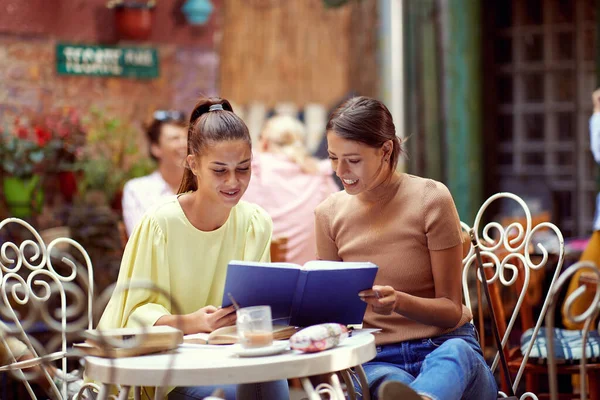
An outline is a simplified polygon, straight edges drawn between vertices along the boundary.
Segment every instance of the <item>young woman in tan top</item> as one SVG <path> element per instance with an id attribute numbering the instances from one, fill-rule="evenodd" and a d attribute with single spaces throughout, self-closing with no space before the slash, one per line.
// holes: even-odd
<path id="1" fill-rule="evenodd" d="M 378 354 L 374 360 L 364 365 L 373 398 L 397 398 L 410 391 L 413 397 L 402 398 L 449 400 L 470 399 L 484 400 L 497 398 L 496 382 L 482 355 L 469 310 L 462 303 L 461 280 L 462 241 L 458 213 L 448 190 L 442 183 L 394 171 L 401 153 L 401 144 L 396 135 L 392 116 L 383 103 L 371 98 L 355 97 L 345 103 L 332 114 L 327 126 L 328 149 L 333 168 L 344 183 L 345 191 L 333 194 L 317 207 L 316 214 L 317 248 L 318 258 L 326 260 L 371 261 L 380 267 L 373 288 L 358 294 L 369 306 L 364 318 L 364 327 L 383 329 L 375 336 Z"/>

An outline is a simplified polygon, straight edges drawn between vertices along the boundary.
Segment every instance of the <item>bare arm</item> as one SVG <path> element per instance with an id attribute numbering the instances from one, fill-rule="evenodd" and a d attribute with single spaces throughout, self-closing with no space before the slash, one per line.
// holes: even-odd
<path id="1" fill-rule="evenodd" d="M 372 305 L 375 312 L 385 315 L 395 312 L 423 324 L 447 328 L 455 327 L 462 315 L 461 280 L 462 254 L 462 244 L 444 250 L 430 251 L 432 269 L 435 291 L 435 298 L 423 298 L 394 290 L 391 286 L 375 286 L 370 290 L 364 291 L 359 294 L 364 301 Z"/>

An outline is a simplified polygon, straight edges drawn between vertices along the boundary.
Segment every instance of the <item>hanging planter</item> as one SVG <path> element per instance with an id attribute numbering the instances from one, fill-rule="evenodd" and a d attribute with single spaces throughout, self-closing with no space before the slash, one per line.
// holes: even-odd
<path id="1" fill-rule="evenodd" d="M 25 218 L 30 217 L 35 213 L 39 213 L 42 207 L 44 196 L 41 187 L 41 180 L 39 175 L 35 175 L 25 178 L 10 176 L 3 177 L 3 187 L 6 203 L 12 216 L 19 218 Z"/>
<path id="2" fill-rule="evenodd" d="M 155 1 L 127 0 L 112 0 L 106 6 L 114 9 L 115 25 L 119 39 L 128 40 L 146 40 L 150 37 L 152 26 Z"/>
<path id="3" fill-rule="evenodd" d="M 196 25 L 194 26 L 204 25 L 208 21 L 211 14 L 214 8 L 210 0 L 187 0 L 183 6 L 182 11 L 190 25 Z"/>

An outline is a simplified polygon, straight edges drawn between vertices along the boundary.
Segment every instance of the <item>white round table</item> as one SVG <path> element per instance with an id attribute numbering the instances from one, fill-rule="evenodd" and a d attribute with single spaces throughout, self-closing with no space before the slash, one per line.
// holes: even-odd
<path id="1" fill-rule="evenodd" d="M 376 354 L 373 334 L 363 333 L 346 339 L 339 345 L 334 348 L 316 353 L 303 353 L 291 350 L 275 355 L 258 357 L 240 357 L 235 354 L 233 346 L 189 345 L 182 345 L 173 353 L 159 354 L 113 359 L 87 356 L 85 360 L 85 369 L 87 377 L 105 384 L 116 384 L 129 387 L 134 386 L 194 386 L 228 384 L 254 383 L 293 378 L 303 378 L 315 375 L 329 374 L 358 366 L 374 358 Z M 303 379 L 303 385 L 310 395 L 310 388 L 306 387 L 308 379 Z"/>

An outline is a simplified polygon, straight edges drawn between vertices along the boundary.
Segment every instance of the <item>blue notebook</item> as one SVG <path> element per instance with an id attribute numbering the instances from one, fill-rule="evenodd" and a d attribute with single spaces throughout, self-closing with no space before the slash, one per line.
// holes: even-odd
<path id="1" fill-rule="evenodd" d="M 361 324 L 368 304 L 359 299 L 358 293 L 373 286 L 378 267 L 374 263 L 364 262 L 310 261 L 303 266 L 287 263 L 268 263 L 237 261 L 231 261 L 228 266 L 222 304 L 223 308 L 232 305 L 227 293 L 231 294 L 241 307 L 264 305 L 271 305 L 272 317 L 277 322 L 297 326 L 308 326 L 321 323 L 334 322 L 345 324 Z"/>

